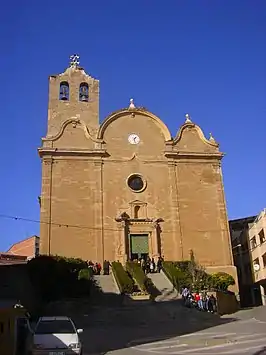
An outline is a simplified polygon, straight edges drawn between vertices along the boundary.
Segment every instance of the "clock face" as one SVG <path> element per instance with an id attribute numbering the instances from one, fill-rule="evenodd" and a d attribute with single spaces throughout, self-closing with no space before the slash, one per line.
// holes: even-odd
<path id="1" fill-rule="evenodd" d="M 138 144 L 140 141 L 140 139 L 138 135 L 136 134 L 130 134 L 128 138 L 129 143 L 132 144 Z"/>

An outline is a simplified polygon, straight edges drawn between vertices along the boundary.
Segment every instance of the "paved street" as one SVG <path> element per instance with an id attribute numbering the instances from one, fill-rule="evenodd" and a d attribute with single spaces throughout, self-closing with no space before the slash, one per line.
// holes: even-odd
<path id="1" fill-rule="evenodd" d="M 229 354 L 266 354 L 266 342 L 265 338 L 266 330 L 266 322 L 264 323 L 252 319 L 250 320 L 240 321 L 211 328 L 206 331 L 202 331 L 177 337 L 170 338 L 166 340 L 144 343 L 140 344 L 136 341 L 131 342 L 128 349 L 117 351 L 115 353 L 120 354 L 124 353 L 131 354 L 145 354 L 149 353 L 160 354 Z"/>
<path id="2" fill-rule="evenodd" d="M 84 355 L 98 354 L 129 355 L 166 354 L 242 354 L 252 355 L 266 354 L 266 308 L 261 307 L 253 310 L 241 311 L 236 315 L 219 318 L 218 316 L 185 308 L 177 301 L 141 306 L 114 308 L 95 308 L 89 311 L 87 315 L 80 315 L 75 319 L 77 326 L 83 327 L 84 331 L 82 339 L 84 344 Z"/>

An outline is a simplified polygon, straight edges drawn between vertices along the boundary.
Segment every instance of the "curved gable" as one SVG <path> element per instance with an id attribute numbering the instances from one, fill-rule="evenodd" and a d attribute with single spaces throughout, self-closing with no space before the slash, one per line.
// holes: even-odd
<path id="1" fill-rule="evenodd" d="M 71 118 L 63 122 L 58 133 L 56 135 L 44 138 L 43 141 L 52 143 L 52 147 L 57 148 L 69 148 L 71 143 L 71 148 L 80 148 L 91 149 L 93 148 L 93 144 L 96 140 L 92 137 L 84 121 L 75 118 Z"/>
<path id="2" fill-rule="evenodd" d="M 173 141 L 174 149 L 176 150 L 190 152 L 219 152 L 219 146 L 212 137 L 208 141 L 202 131 L 200 127 L 195 124 L 191 122 L 189 122 L 182 125 Z"/>
<path id="3" fill-rule="evenodd" d="M 99 128 L 97 138 L 100 139 L 104 139 L 104 134 L 108 126 L 113 122 L 123 116 L 130 114 L 134 117 L 134 115 L 138 113 L 149 118 L 151 118 L 161 131 L 164 137 L 165 141 L 170 141 L 171 139 L 171 135 L 168 128 L 167 127 L 160 118 L 155 115 L 147 110 L 143 109 L 135 108 L 137 109 L 122 109 L 118 111 L 116 111 L 109 115 L 102 123 Z"/>

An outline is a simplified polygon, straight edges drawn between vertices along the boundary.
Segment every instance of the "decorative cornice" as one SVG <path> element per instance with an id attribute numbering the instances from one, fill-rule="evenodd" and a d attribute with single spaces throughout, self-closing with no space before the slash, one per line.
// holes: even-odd
<path id="1" fill-rule="evenodd" d="M 144 164 L 158 163 L 159 164 L 167 164 L 167 160 L 166 160 L 163 155 L 162 159 L 155 159 L 157 160 L 152 159 L 146 160 L 148 159 L 139 159 L 137 155 L 133 155 L 132 157 L 128 158 L 112 158 L 111 154 L 109 159 L 109 155 L 105 160 L 106 162 L 121 163 L 127 163 L 134 160 L 135 159 Z"/>
<path id="2" fill-rule="evenodd" d="M 70 149 L 50 148 L 39 148 L 38 151 L 40 157 L 42 157 L 46 155 L 53 156 L 81 156 L 100 157 L 107 157 L 108 155 L 107 151 L 102 149 L 95 150 L 83 149 Z"/>
<path id="3" fill-rule="evenodd" d="M 148 224 L 153 223 L 153 219 L 151 218 L 131 218 L 127 220 L 130 224 L 134 223 L 135 224 Z"/>
<path id="4" fill-rule="evenodd" d="M 129 225 L 136 224 L 151 224 L 155 227 L 157 227 L 158 226 L 160 222 L 164 222 L 165 221 L 161 218 L 133 218 L 127 217 L 129 218 L 123 218 L 125 217 L 121 216 L 117 218 L 115 218 L 116 223 L 117 222 L 125 222 L 123 223 L 124 227 L 128 222 Z"/>
<path id="5" fill-rule="evenodd" d="M 147 206 L 147 202 L 145 202 L 135 199 L 137 200 L 134 200 L 130 202 L 129 201 L 129 205 L 134 206 L 134 205 L 138 205 Z"/>
<path id="6" fill-rule="evenodd" d="M 200 152 L 196 152 L 176 151 L 166 151 L 165 153 L 165 157 L 168 158 L 172 158 L 176 160 L 179 159 L 183 159 L 187 158 L 192 159 L 222 159 L 224 155 L 225 154 L 220 152 L 214 153 Z"/>

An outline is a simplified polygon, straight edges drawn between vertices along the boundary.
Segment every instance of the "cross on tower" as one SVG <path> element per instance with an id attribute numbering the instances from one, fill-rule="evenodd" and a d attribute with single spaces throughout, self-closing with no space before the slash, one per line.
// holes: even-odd
<path id="1" fill-rule="evenodd" d="M 80 64 L 79 60 L 80 56 L 76 54 L 72 55 L 70 57 L 70 67 L 74 67 L 74 68 L 78 66 Z"/>

